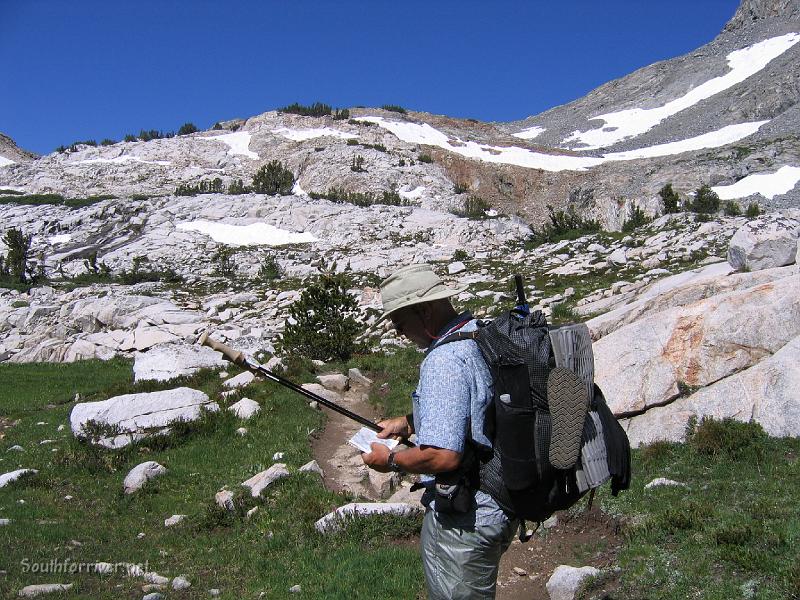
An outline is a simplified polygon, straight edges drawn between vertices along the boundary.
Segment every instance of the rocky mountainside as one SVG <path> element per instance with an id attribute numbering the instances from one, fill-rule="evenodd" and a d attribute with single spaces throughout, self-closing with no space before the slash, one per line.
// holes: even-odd
<path id="1" fill-rule="evenodd" d="M 481 315 L 492 315 L 508 302 L 509 278 L 518 271 L 525 275 L 534 307 L 559 319 L 590 317 L 598 355 L 598 378 L 637 444 L 663 434 L 677 440 L 688 416 L 706 414 L 758 419 L 775 435 L 799 434 L 795 419 L 789 424 L 780 414 L 796 414 L 796 371 L 790 363 L 798 341 L 797 239 L 800 232 L 800 139 L 798 129 L 800 86 L 800 0 L 745 0 L 721 35 L 694 53 L 650 66 L 605 85 L 579 100 L 518 123 L 488 124 L 420 113 L 354 108 L 347 118 L 301 116 L 276 111 L 217 124 L 213 129 L 168 138 L 72 148 L 34 159 L 0 136 L 0 234 L 13 226 L 32 236 L 31 262 L 50 284 L 23 291 L 0 288 L 0 362 L 63 361 L 124 355 L 134 358 L 137 379 L 164 379 L 219 363 L 219 357 L 194 345 L 199 333 L 210 328 L 217 339 L 271 361 L 291 307 L 309 280 L 325 270 L 350 273 L 369 344 L 388 350 L 401 343 L 387 325 L 376 326 L 379 280 L 399 265 L 431 261 L 448 281 L 470 287 L 457 301 Z M 723 199 L 756 200 L 769 212 L 755 220 L 739 216 L 664 215 L 625 234 L 617 232 L 634 203 L 652 215 L 664 210 L 657 191 L 668 181 L 683 195 L 708 182 Z M 530 227 L 547 220 L 547 204 L 599 220 L 606 230 L 550 243 L 534 242 Z M 280 161 L 295 176 L 292 191 L 271 195 L 242 189 L 270 161 Z M 741 404 L 724 404 L 732 385 L 743 394 Z"/>

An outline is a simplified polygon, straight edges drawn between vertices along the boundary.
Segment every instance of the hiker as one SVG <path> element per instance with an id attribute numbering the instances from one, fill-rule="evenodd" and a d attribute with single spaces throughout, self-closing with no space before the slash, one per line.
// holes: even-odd
<path id="1" fill-rule="evenodd" d="M 392 471 L 423 474 L 422 483 L 426 489 L 421 501 L 426 508 L 421 535 L 421 554 L 429 597 L 434 600 L 457 598 L 494 598 L 500 557 L 508 547 L 519 525 L 519 520 L 506 514 L 489 494 L 478 490 L 465 465 L 470 461 L 469 445 L 490 449 L 491 443 L 484 433 L 484 412 L 492 400 L 493 386 L 491 374 L 475 342 L 471 340 L 436 347 L 439 340 L 456 331 L 467 332 L 477 330 L 477 322 L 468 311 L 458 315 L 448 298 L 465 290 L 446 287 L 429 265 L 417 264 L 400 269 L 380 284 L 384 313 L 380 320 L 390 318 L 396 331 L 428 352 L 421 365 L 418 385 L 413 395 L 413 414 L 381 421 L 379 437 L 417 435 L 417 447 L 391 451 L 384 445 L 372 443 L 372 452 L 361 455 L 365 464 L 380 472 Z"/>

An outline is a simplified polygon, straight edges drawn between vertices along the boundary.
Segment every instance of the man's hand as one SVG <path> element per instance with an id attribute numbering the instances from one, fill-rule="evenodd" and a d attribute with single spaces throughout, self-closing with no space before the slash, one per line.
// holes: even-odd
<path id="1" fill-rule="evenodd" d="M 398 436 L 406 438 L 412 433 L 409 431 L 408 422 L 405 416 L 401 416 L 379 422 L 378 425 L 383 429 L 376 436 L 383 439 Z"/>
<path id="2" fill-rule="evenodd" d="M 388 462 L 390 451 L 388 447 L 381 443 L 373 442 L 371 445 L 371 453 L 362 453 L 362 460 L 367 466 L 379 472 L 385 473 L 389 471 Z"/>

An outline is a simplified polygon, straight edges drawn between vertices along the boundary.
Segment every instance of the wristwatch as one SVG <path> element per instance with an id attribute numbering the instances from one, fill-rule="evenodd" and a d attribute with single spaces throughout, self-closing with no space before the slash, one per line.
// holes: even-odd
<path id="1" fill-rule="evenodd" d="M 387 461 L 387 466 L 390 471 L 401 473 L 403 472 L 401 467 L 395 462 L 395 452 L 390 452 Z"/>

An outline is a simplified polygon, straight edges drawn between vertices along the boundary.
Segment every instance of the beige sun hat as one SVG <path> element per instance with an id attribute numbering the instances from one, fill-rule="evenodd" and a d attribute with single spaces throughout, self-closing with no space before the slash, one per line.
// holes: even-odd
<path id="1" fill-rule="evenodd" d="M 446 287 L 429 264 L 414 264 L 400 269 L 394 273 L 380 284 L 381 297 L 384 313 L 378 320 L 376 324 L 381 322 L 390 316 L 393 312 L 412 305 L 450 297 L 466 290 L 467 286 L 456 288 Z"/>

